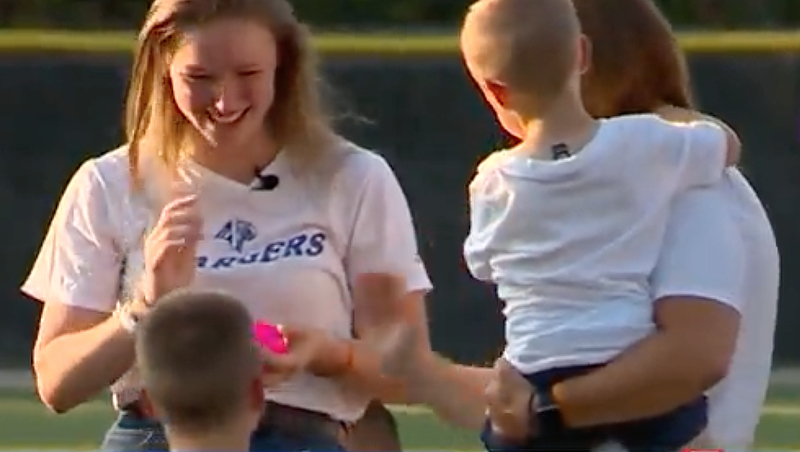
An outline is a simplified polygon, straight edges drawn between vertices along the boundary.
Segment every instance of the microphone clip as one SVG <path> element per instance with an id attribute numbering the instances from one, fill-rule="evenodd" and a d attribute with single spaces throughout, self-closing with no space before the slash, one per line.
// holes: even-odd
<path id="1" fill-rule="evenodd" d="M 255 176 L 256 178 L 253 184 L 252 189 L 255 191 L 271 191 L 275 189 L 279 184 L 280 180 L 278 176 L 271 174 L 265 174 L 257 173 Z"/>

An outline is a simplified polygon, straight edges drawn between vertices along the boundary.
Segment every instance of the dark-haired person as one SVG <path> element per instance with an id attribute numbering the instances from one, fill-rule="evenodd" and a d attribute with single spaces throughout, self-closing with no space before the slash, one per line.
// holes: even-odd
<path id="1" fill-rule="evenodd" d="M 488 385 L 494 427 L 510 436 L 534 436 L 560 429 L 560 424 L 574 429 L 658 416 L 709 392 L 709 427 L 697 445 L 744 451 L 750 447 L 768 385 L 778 294 L 779 258 L 773 230 L 757 196 L 739 170 L 729 169 L 722 182 L 714 187 L 693 190 L 676 199 L 659 261 L 652 277 L 656 331 L 598 370 L 555 384 L 550 394 L 534 394 L 529 384 L 502 360 L 494 370 L 452 365 L 428 354 L 418 358 L 419 367 L 411 370 L 418 382 L 408 385 L 442 416 L 461 425 L 479 429 L 486 409 L 483 397 Z M 589 112 L 596 117 L 655 112 L 670 120 L 681 121 L 696 119 L 685 62 L 670 27 L 651 0 L 574 0 L 583 30 L 592 44 L 592 62 L 582 81 L 583 98 Z M 553 404 L 536 404 L 550 398 Z"/>
<path id="2" fill-rule="evenodd" d="M 262 353 L 253 339 L 251 332 L 252 319 L 244 304 L 232 297 L 218 292 L 176 291 L 162 298 L 147 316 L 143 318 L 138 328 L 135 340 L 136 362 L 143 386 L 142 401 L 147 412 L 162 423 L 171 451 L 220 451 L 243 452 L 250 450 L 251 437 L 265 413 L 264 380 Z"/>

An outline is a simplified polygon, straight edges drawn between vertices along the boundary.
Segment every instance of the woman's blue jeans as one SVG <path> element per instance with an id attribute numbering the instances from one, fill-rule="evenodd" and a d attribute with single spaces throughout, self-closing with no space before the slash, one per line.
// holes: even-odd
<path id="1" fill-rule="evenodd" d="M 128 452 L 168 452 L 169 448 L 163 427 L 156 420 L 144 419 L 134 413 L 123 411 L 107 432 L 101 447 L 101 451 Z M 272 452 L 276 451 L 287 452 L 345 452 L 338 439 L 324 432 L 310 430 L 304 431 L 302 435 L 297 434 L 291 435 L 279 432 L 274 429 L 261 428 L 254 432 L 251 442 L 251 452 Z"/>

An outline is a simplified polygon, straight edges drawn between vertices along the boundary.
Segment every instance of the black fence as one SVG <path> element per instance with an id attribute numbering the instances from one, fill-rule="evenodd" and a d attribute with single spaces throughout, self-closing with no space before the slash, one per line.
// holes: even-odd
<path id="1" fill-rule="evenodd" d="M 459 256 L 468 223 L 464 189 L 479 158 L 502 142 L 493 120 L 465 77 L 457 57 L 337 57 L 327 61 L 326 75 L 352 116 L 343 118 L 342 129 L 347 136 L 386 155 L 398 174 L 413 207 L 423 255 L 437 288 L 429 303 L 435 346 L 457 360 L 483 363 L 494 357 L 503 344 L 500 308 L 491 289 L 471 280 Z M 1 227 L 5 257 L 0 264 L 0 367 L 28 365 L 39 305 L 24 298 L 17 290 L 29 268 L 57 200 L 69 176 L 83 160 L 120 144 L 120 108 L 129 62 L 126 57 L 91 57 L 84 55 L 31 55 L 0 55 L 0 93 L 4 106 L 0 113 L 0 202 L 6 217 Z M 746 145 L 744 169 L 767 207 L 782 250 L 782 289 L 776 355 L 779 363 L 800 363 L 800 301 L 800 78 L 800 54 L 694 55 L 690 60 L 701 107 L 731 123 L 741 134 Z"/>

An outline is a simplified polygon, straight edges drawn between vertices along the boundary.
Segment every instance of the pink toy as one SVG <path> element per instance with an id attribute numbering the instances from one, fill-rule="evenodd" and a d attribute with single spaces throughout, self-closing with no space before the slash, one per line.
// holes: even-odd
<path id="1" fill-rule="evenodd" d="M 288 344 L 286 339 L 278 327 L 269 323 L 259 321 L 254 324 L 254 333 L 256 341 L 260 344 L 271 351 L 278 354 L 284 354 L 288 352 Z"/>

